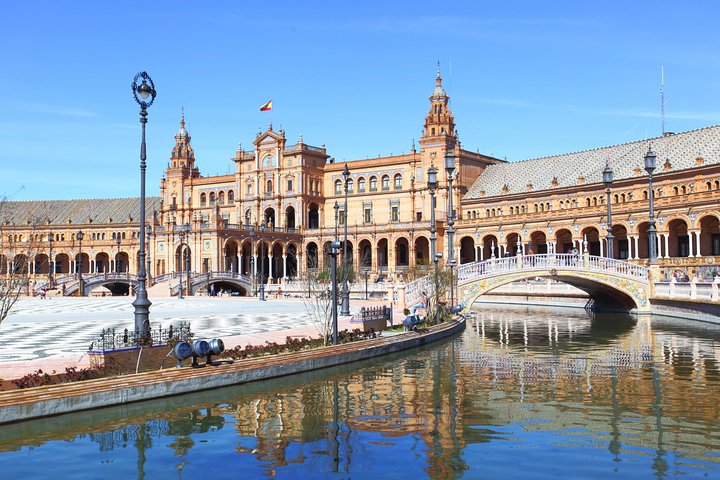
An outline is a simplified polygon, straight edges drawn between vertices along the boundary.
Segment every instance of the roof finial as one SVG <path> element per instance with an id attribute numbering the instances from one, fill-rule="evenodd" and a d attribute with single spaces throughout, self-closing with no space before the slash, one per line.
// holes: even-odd
<path id="1" fill-rule="evenodd" d="M 184 112 L 184 107 L 185 106 L 181 107 L 181 127 L 183 127 L 183 129 L 185 125 Z"/>
<path id="2" fill-rule="evenodd" d="M 439 87 L 441 85 L 442 81 L 440 70 L 440 63 L 438 59 L 437 65 L 438 63 L 436 82 L 436 83 Z"/>

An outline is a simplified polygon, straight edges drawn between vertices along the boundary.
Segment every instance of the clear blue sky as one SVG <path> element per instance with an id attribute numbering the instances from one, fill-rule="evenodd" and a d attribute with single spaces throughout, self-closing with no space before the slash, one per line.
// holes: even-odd
<path id="1" fill-rule="evenodd" d="M 673 2 L 608 1 L 602 2 L 421 2 L 236 2 L 149 1 L 145 2 L 4 2 L 0 19 L 0 193 L 16 200 L 139 196 L 139 112 L 129 88 L 135 73 L 145 69 L 154 80 L 159 94 L 148 115 L 148 194 L 156 195 L 174 140 L 183 106 L 201 175 L 225 174 L 239 142 L 249 149 L 259 127 L 265 130 L 269 122 L 285 129 L 292 144 L 301 132 L 306 143 L 325 146 L 338 161 L 402 153 L 420 136 L 439 59 L 463 147 L 512 161 L 603 146 L 660 135 L 660 67 L 665 67 L 666 129 L 678 132 L 720 123 L 719 4 L 713 1 Z M 259 112 L 259 106 L 271 98 L 274 102 L 273 113 Z"/>

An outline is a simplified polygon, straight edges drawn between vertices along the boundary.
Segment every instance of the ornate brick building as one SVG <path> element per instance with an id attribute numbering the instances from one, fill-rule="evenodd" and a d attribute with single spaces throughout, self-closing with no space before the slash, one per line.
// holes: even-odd
<path id="1" fill-rule="evenodd" d="M 238 149 L 232 159 L 236 167 L 231 175 L 202 177 L 183 116 L 160 188 L 160 197 L 149 197 L 149 273 L 157 283 L 178 272 L 231 272 L 255 277 L 262 270 L 270 283 L 280 283 L 326 267 L 325 248 L 338 235 L 341 240 L 347 223 L 349 259 L 358 272 L 367 271 L 372 278 L 401 279 L 407 270 L 430 260 L 430 198 L 426 173 L 431 166 L 439 167 L 436 212 L 437 250 L 447 252 L 448 181 L 443 169 L 445 155 L 452 150 L 457 161 L 452 193 L 457 232 L 454 249 L 461 263 L 514 254 L 519 247 L 529 254 L 587 248 L 593 254 L 606 255 L 606 193 L 601 174 L 607 163 L 616 173 L 611 195 L 615 257 L 641 263 L 647 258 L 648 184 L 642 162 L 649 145 L 658 155 L 655 188 L 659 259 L 667 276 L 676 270 L 703 277 L 715 274 L 720 258 L 720 126 L 592 150 L 510 163 L 462 148 L 439 70 L 418 146 L 413 143 L 407 154 L 336 164 L 325 148 L 307 145 L 301 136 L 291 144 L 284 131 L 270 127 L 256 135 L 250 150 Z M 40 286 L 52 270 L 55 282 L 69 277 L 80 268 L 85 275 L 135 271 L 138 246 L 138 199 L 100 199 L 69 201 L 5 202 L 1 209 L 0 273 L 27 268 Z M 343 169 L 348 168 L 347 213 L 344 209 L 345 191 Z M 82 252 L 76 235 L 83 230 Z"/>

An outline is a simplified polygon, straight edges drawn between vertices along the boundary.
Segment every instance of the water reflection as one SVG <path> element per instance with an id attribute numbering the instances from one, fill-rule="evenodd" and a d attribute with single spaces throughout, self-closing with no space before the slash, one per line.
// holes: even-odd
<path id="1" fill-rule="evenodd" d="M 66 472 L 88 477 L 128 475 L 140 478 L 198 478 L 213 470 L 216 478 L 275 476 L 295 478 L 322 477 L 338 478 L 415 476 L 438 478 L 476 477 L 556 478 L 560 476 L 604 477 L 615 473 L 661 478 L 690 475 L 718 475 L 718 415 L 720 330 L 715 327 L 617 315 L 592 316 L 577 310 L 484 309 L 475 313 L 462 337 L 428 348 L 373 361 L 261 383 L 18 424 L 0 429 L 0 467 L 8 474 L 42 479 L 36 466 L 49 461 L 57 465 L 57 477 Z M 74 456 L 93 460 L 86 462 L 71 461 Z"/>

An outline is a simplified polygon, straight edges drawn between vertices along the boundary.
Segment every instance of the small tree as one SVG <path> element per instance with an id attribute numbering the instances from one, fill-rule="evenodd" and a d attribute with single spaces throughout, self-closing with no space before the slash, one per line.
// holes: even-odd
<path id="1" fill-rule="evenodd" d="M 10 314 L 17 301 L 23 292 L 30 294 L 30 275 L 29 262 L 34 261 L 42 236 L 38 234 L 37 227 L 42 223 L 40 219 L 32 218 L 27 220 L 27 226 L 21 229 L 16 228 L 11 221 L 14 211 L 11 205 L 4 196 L 0 201 L 0 324 Z"/>
<path id="2" fill-rule="evenodd" d="M 324 345 L 328 345 L 330 339 L 332 335 L 332 310 L 333 306 L 330 281 L 330 271 L 318 271 L 316 258 L 312 258 L 308 260 L 307 271 L 308 276 L 307 281 L 309 296 L 302 298 L 307 312 L 318 332 L 323 338 Z"/>

